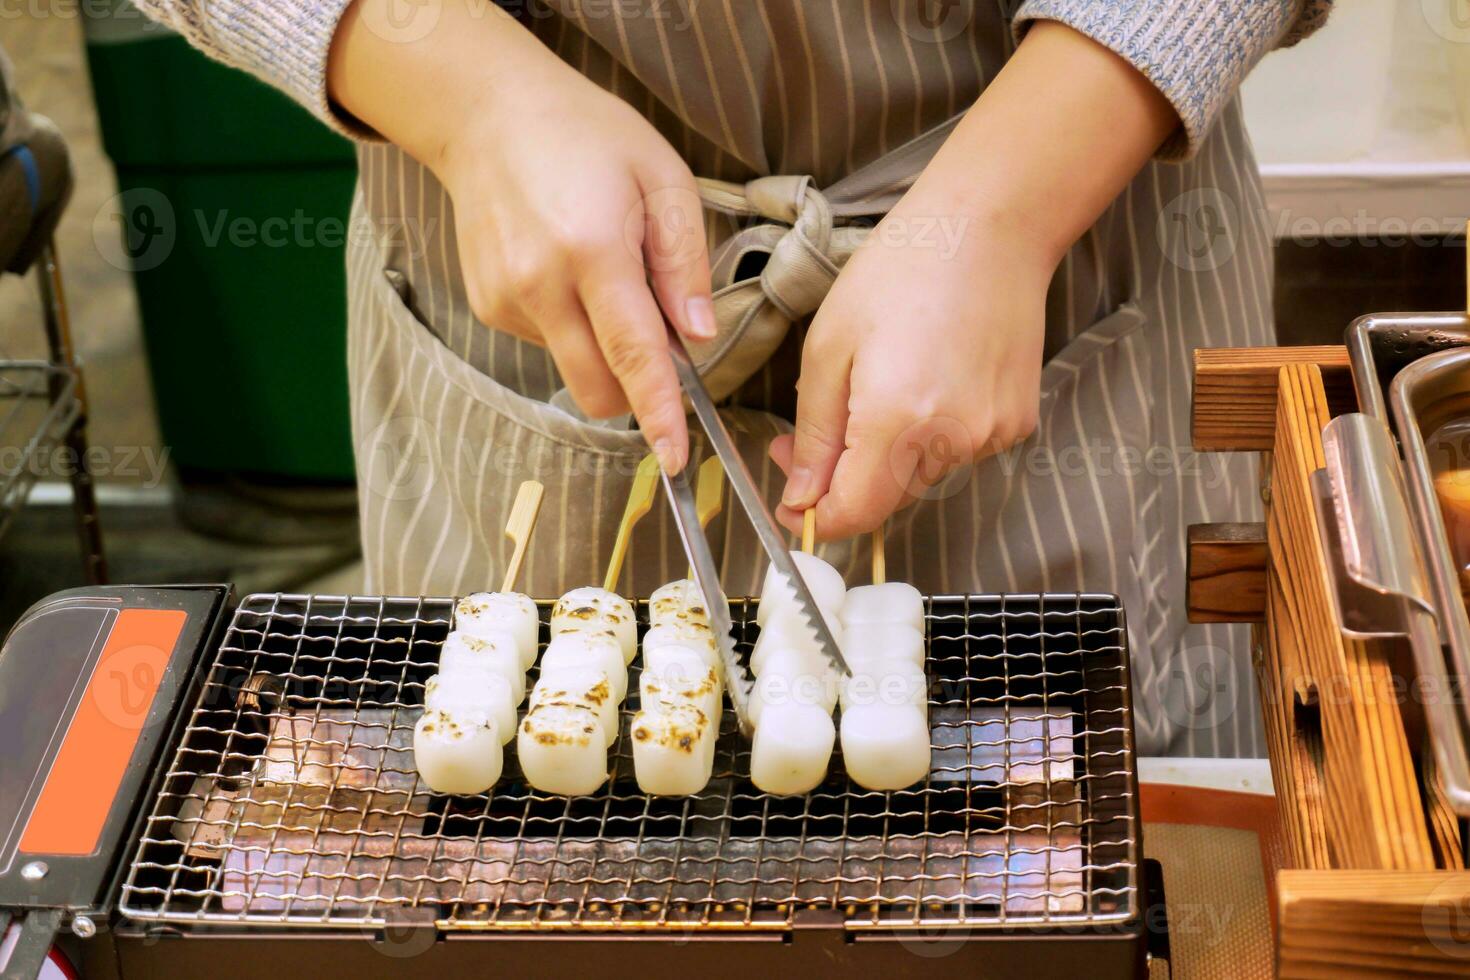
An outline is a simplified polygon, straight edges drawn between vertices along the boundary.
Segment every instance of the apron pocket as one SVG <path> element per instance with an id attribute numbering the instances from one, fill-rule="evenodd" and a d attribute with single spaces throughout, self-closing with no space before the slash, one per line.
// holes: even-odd
<path id="1" fill-rule="evenodd" d="M 640 459 L 648 452 L 645 440 L 638 431 L 613 429 L 580 419 L 555 405 L 525 396 L 496 381 L 455 354 L 410 309 L 398 287 L 402 277 L 395 269 L 383 269 L 373 285 L 373 301 L 381 316 L 410 347 L 409 356 L 427 363 L 435 376 L 435 383 L 442 383 L 518 425 L 538 435 L 571 448 L 619 456 L 634 456 Z"/>

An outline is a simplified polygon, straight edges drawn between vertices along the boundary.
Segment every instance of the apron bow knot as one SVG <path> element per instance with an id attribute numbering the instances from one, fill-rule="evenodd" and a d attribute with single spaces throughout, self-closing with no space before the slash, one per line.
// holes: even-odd
<path id="1" fill-rule="evenodd" d="M 719 400 L 733 393 L 773 355 L 794 322 L 815 313 L 843 267 L 869 233 L 868 225 L 843 223 L 852 219 L 879 218 L 903 195 L 958 121 L 956 116 L 821 190 L 810 175 L 775 175 L 759 177 L 742 184 L 701 178 L 697 182 L 705 208 L 746 221 L 745 225 L 718 246 L 711 256 L 713 300 L 718 332 L 714 339 L 688 346 L 712 396 Z"/>

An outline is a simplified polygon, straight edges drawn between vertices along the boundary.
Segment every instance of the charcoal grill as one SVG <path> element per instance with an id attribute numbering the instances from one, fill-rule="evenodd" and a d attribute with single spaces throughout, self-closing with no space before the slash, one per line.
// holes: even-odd
<path id="1" fill-rule="evenodd" d="M 1101 595 L 946 596 L 925 599 L 933 756 L 927 780 L 902 792 L 868 792 L 848 782 L 838 748 L 823 785 L 803 797 L 772 797 L 749 781 L 749 750 L 727 712 L 710 785 L 691 798 L 651 798 L 637 790 L 626 736 L 610 752 L 611 780 L 595 795 L 568 799 L 529 789 L 508 752 L 505 773 L 491 793 L 469 798 L 433 794 L 415 777 L 411 734 L 452 617 L 453 599 L 278 595 L 248 595 L 193 658 L 191 677 L 120 848 L 108 889 L 95 909 L 71 910 L 110 925 L 104 965 L 112 976 L 168 969 L 251 975 L 309 964 L 321 976 L 469 968 L 477 963 L 554 972 L 576 962 L 618 972 L 641 965 L 745 976 L 753 969 L 849 966 L 904 974 L 929 972 L 937 953 L 996 975 L 1024 968 L 1029 975 L 1135 976 L 1143 969 L 1146 932 L 1125 624 L 1117 598 Z M 753 601 L 732 602 L 738 645 L 747 653 L 756 635 Z M 638 705 L 633 683 L 622 734 Z M 416 952 L 390 965 L 378 952 Z"/>

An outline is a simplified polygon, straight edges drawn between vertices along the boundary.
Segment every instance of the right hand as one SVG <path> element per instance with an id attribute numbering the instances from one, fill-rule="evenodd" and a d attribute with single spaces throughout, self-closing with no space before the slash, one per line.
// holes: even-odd
<path id="1" fill-rule="evenodd" d="M 523 27 L 494 8 L 473 10 L 448 0 L 435 31 L 416 44 L 383 44 L 348 14 L 333 44 L 333 97 L 435 171 L 453 201 L 461 267 L 471 308 L 481 322 L 548 348 L 574 401 L 590 417 L 610 417 L 630 410 L 666 469 L 677 472 L 687 460 L 689 435 L 660 307 L 683 337 L 704 341 L 715 334 L 703 219 L 695 181 L 686 163 L 643 116 L 563 63 Z M 421 71 L 422 98 L 372 98 L 378 78 L 413 79 Z M 370 74 L 354 97 L 354 56 Z M 353 11 L 384 0 L 358 0 Z M 446 99 L 446 82 L 456 94 Z"/>

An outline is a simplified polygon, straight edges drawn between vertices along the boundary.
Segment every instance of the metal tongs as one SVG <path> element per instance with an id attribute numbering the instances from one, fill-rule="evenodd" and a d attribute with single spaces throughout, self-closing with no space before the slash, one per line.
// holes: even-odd
<path id="1" fill-rule="evenodd" d="M 794 593 L 797 609 L 816 640 L 818 648 L 843 675 L 850 675 L 850 670 L 793 559 L 758 488 L 717 411 L 681 337 L 670 328 L 670 350 L 680 383 L 726 472 L 735 495 L 777 573 L 785 579 Z M 749 737 L 753 729 L 749 717 L 749 700 L 753 681 L 735 650 L 727 604 L 709 543 L 698 519 L 698 514 L 686 467 L 673 477 L 661 470 L 662 479 L 671 502 L 678 530 L 699 588 L 705 599 L 727 680 L 727 687 L 742 733 Z"/>

